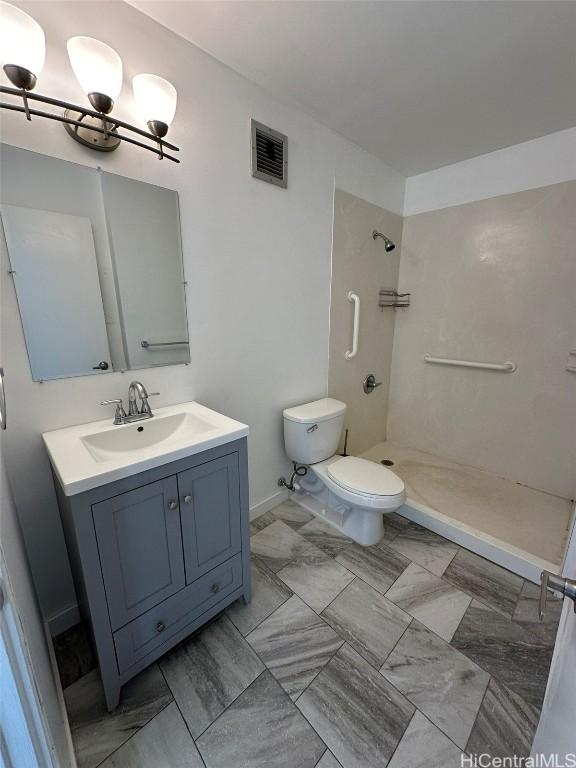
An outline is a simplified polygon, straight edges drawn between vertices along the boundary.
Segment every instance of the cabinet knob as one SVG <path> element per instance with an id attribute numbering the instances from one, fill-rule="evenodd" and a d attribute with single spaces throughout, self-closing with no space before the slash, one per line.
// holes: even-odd
<path id="1" fill-rule="evenodd" d="M 174 510 L 178 508 L 178 501 L 173 499 L 171 500 L 170 500 L 168 505 L 170 510 Z"/>
<path id="2" fill-rule="evenodd" d="M 218 593 L 220 590 L 220 585 L 216 583 L 211 586 L 212 593 Z"/>
<path id="3" fill-rule="evenodd" d="M 160 621 L 156 624 L 156 630 L 159 634 L 160 633 L 164 631 L 166 627 L 164 622 Z"/>
<path id="4" fill-rule="evenodd" d="M 192 502 L 192 496 L 189 494 L 188 494 L 184 496 L 184 502 L 188 504 Z"/>

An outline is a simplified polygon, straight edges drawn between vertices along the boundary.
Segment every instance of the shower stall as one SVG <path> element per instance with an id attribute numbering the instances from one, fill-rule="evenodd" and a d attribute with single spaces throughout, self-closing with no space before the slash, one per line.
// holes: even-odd
<path id="1" fill-rule="evenodd" d="M 537 583 L 542 569 L 559 571 L 573 519 L 576 487 L 576 264 L 571 245 L 576 239 L 576 182 L 569 182 L 402 218 L 337 189 L 335 195 L 330 333 L 329 395 L 348 403 L 348 451 L 391 467 L 405 482 L 407 501 L 399 514 Z M 358 296 L 362 310 L 357 321 L 357 354 L 347 360 L 354 317 L 346 295 L 351 291 Z M 408 307 L 379 302 L 381 295 L 411 294 Z M 367 394 L 362 384 L 371 372 L 382 385 Z"/>

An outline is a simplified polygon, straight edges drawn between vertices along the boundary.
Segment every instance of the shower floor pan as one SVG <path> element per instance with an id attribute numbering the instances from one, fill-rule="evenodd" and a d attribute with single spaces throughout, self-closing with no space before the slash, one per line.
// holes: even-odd
<path id="1" fill-rule="evenodd" d="M 393 462 L 392 470 L 401 477 L 405 484 L 407 497 L 405 505 L 398 510 L 399 514 L 538 584 L 542 568 L 558 573 L 562 562 L 571 523 L 572 501 L 509 481 L 486 471 L 463 465 L 420 451 L 406 448 L 386 440 L 362 454 L 364 458 L 379 462 L 386 459 Z"/>

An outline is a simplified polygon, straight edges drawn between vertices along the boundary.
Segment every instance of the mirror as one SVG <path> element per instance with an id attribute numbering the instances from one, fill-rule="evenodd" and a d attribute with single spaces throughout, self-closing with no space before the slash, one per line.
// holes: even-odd
<path id="1" fill-rule="evenodd" d="M 2 225 L 33 379 L 37 381 L 190 362 L 178 198 L 177 192 L 2 144 L 0 206 Z"/>

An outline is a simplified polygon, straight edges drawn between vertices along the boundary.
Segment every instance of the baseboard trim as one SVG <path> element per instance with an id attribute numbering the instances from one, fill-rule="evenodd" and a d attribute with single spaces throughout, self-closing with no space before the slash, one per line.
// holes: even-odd
<path id="1" fill-rule="evenodd" d="M 287 489 L 283 489 L 262 501 L 250 507 L 250 521 L 264 514 L 289 498 L 289 493 Z"/>
<path id="2" fill-rule="evenodd" d="M 52 641 L 51 632 L 48 622 L 44 621 L 43 625 L 54 682 L 56 690 L 65 744 L 63 745 L 64 753 L 57 756 L 59 762 L 54 764 L 56 768 L 77 768 L 77 764 L 68 716 L 55 653 Z"/>
<path id="3" fill-rule="evenodd" d="M 60 612 L 47 619 L 47 623 L 51 636 L 54 637 L 60 634 L 81 621 L 78 605 L 74 604 L 69 606 Z"/>

